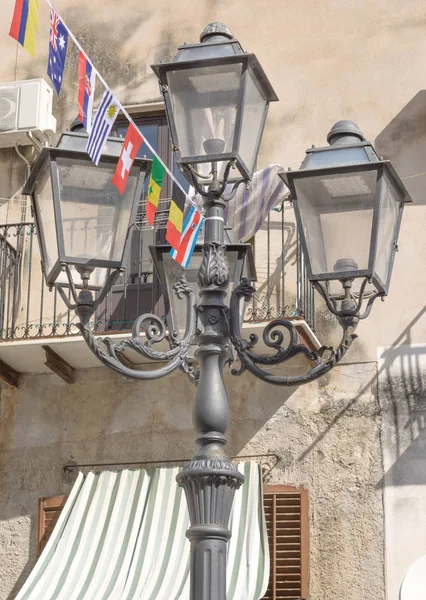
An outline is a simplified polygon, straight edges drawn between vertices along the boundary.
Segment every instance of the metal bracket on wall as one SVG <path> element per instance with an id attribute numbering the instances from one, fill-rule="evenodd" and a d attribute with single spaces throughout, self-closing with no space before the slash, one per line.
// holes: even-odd
<path id="1" fill-rule="evenodd" d="M 2 381 L 11 387 L 17 388 L 19 379 L 20 373 L 16 371 L 6 363 L 0 359 L 0 380 Z"/>
<path id="2" fill-rule="evenodd" d="M 68 383 L 75 383 L 75 369 L 64 359 L 54 351 L 47 345 L 42 346 L 46 353 L 46 360 L 45 365 L 47 366 L 63 380 Z"/>
<path id="3" fill-rule="evenodd" d="M 74 469 L 90 468 L 121 467 L 140 467 L 159 465 L 184 464 L 190 461 L 189 457 L 184 459 L 176 459 L 157 461 L 124 462 L 106 463 L 94 463 L 76 464 L 70 463 L 65 465 L 63 469 L 64 474 L 69 473 Z M 246 459 L 261 459 L 263 481 L 270 475 L 271 471 L 277 466 L 281 459 L 281 457 L 275 453 L 269 453 L 267 454 L 243 455 L 231 457 L 232 460 L 243 461 Z M 272 458 L 273 461 L 266 460 Z"/>

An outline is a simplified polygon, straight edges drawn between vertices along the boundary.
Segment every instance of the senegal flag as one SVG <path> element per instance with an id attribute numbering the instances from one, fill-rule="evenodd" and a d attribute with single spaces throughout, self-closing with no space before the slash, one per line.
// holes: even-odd
<path id="1" fill-rule="evenodd" d="M 158 207 L 159 199 L 160 194 L 165 175 L 165 168 L 155 155 L 152 162 L 150 181 L 149 180 L 148 195 L 146 209 L 146 214 L 149 224 L 153 226 L 155 214 Z"/>

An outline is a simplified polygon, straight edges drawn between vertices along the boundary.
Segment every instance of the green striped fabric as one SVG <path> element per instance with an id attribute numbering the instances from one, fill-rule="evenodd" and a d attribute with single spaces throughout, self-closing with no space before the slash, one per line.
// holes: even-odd
<path id="1" fill-rule="evenodd" d="M 174 480 L 180 468 L 162 468 L 151 472 L 139 470 L 108 471 L 84 475 L 80 473 L 54 530 L 42 554 L 16 600 L 187 600 L 189 596 L 189 542 L 185 535 L 189 521 L 184 493 Z M 228 547 L 227 580 L 227 600 L 259 600 L 265 594 L 269 577 L 269 558 L 266 527 L 264 517 L 260 468 L 256 463 L 244 462 L 237 466 L 245 477 L 245 484 L 236 492 L 230 523 L 232 534 Z"/>

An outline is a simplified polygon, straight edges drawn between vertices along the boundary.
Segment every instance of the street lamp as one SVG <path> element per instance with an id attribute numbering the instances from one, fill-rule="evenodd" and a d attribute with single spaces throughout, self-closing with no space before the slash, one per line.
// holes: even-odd
<path id="1" fill-rule="evenodd" d="M 216 179 L 222 181 L 229 178 L 226 170 L 232 167 L 239 177 L 250 179 L 253 172 L 266 119 L 269 103 L 278 99 L 255 54 L 244 53 L 239 43 L 223 23 L 212 23 L 205 28 L 200 37 L 200 43 L 180 46 L 176 55 L 172 61 L 151 66 L 159 78 L 160 87 L 163 93 L 176 162 L 193 183 L 197 183 L 200 173 L 196 168 L 200 165 L 207 165 L 209 170 L 217 170 Z"/>
<path id="2" fill-rule="evenodd" d="M 62 287 L 69 287 L 80 312 L 85 301 L 94 304 L 84 288 L 100 291 L 95 305 L 100 303 L 121 272 L 130 230 L 134 222 L 145 178 L 150 171 L 151 161 L 136 158 L 131 169 L 125 192 L 122 196 L 111 182 L 123 141 L 118 138 L 108 138 L 99 166 L 95 166 L 86 152 L 87 134 L 66 131 L 61 137 L 57 146 L 43 148 L 22 191 L 31 196 L 33 209 L 39 239 L 44 276 L 49 287 L 56 286 L 62 297 L 67 299 Z M 83 288 L 78 301 L 76 288 Z"/>
<path id="3" fill-rule="evenodd" d="M 333 302 L 336 295 L 330 287 L 324 284 L 336 281 L 342 284 L 347 294 L 351 290 L 363 296 L 368 282 L 375 294 L 384 295 L 388 292 L 404 204 L 412 200 L 389 160 L 380 160 L 371 144 L 367 142 L 358 127 L 352 121 L 341 121 L 336 123 L 328 135 L 329 147 L 307 149 L 306 156 L 299 171 L 290 171 L 280 175 L 290 189 L 309 278 L 325 299 Z"/>
<path id="4" fill-rule="evenodd" d="M 192 267 L 188 270 L 189 282 L 168 256 L 169 247 L 152 248 L 155 262 L 167 301 L 168 323 L 153 314 L 139 316 L 134 323 L 131 338 L 116 343 L 93 336 L 89 323 L 96 307 L 90 289 L 90 272 L 83 280 L 81 293 L 75 297 L 80 332 L 91 350 L 105 365 L 126 376 L 140 380 L 157 379 L 180 368 L 197 382 L 193 420 L 198 435 L 196 455 L 177 476 L 178 483 L 185 489 L 191 524 L 187 536 L 191 543 L 191 600 L 226 600 L 226 547 L 230 534 L 228 523 L 235 491 L 242 485 L 243 478 L 224 452 L 230 415 L 223 373 L 230 347 L 236 351 L 242 367 L 231 371 L 236 376 L 247 370 L 262 380 L 277 385 L 300 385 L 314 380 L 328 372 L 342 359 L 355 337 L 354 331 L 360 319 L 367 317 L 375 299 L 387 293 L 403 206 L 410 197 L 389 162 L 380 160 L 354 123 L 340 121 L 329 133 L 330 147 L 309 151 L 300 171 L 283 173 L 291 191 L 310 279 L 326 300 L 328 308 L 336 315 L 343 331 L 342 340 L 336 349 L 322 347 L 319 351 L 311 351 L 299 342 L 298 332 L 291 321 L 278 319 L 267 324 L 263 333 L 263 343 L 272 351 L 266 355 L 256 352 L 257 335 L 245 340 L 242 333 L 242 305 L 253 297 L 254 290 L 249 277 L 244 277 L 244 265 L 250 265 L 248 246 L 227 244 L 224 237 L 224 207 L 233 197 L 239 184 L 249 180 L 256 160 L 269 102 L 277 99 L 262 69 L 253 55 L 247 55 L 222 23 L 213 23 L 203 31 L 200 44 L 181 47 L 174 61 L 153 67 L 160 80 L 177 161 L 190 182 L 203 197 L 205 218 L 204 242 L 197 250 Z M 264 368 L 280 364 L 300 353 L 309 359 L 309 369 L 304 375 L 288 376 L 272 373 Z M 120 358 L 127 348 L 162 364 L 157 370 L 141 371 L 130 369 Z M 27 186 L 36 207 L 42 179 L 32 174 Z M 36 219 L 43 237 L 43 226 L 51 227 L 50 218 L 43 209 Z M 232 169 L 240 174 L 228 196 L 224 195 L 226 185 L 233 176 Z M 52 185 L 54 207 L 61 204 L 60 186 Z M 167 339 L 171 348 L 166 351 L 156 350 L 155 343 Z M 110 266 L 92 256 L 89 267 Z M 116 267 L 101 292 L 104 297 L 110 288 Z M 336 281 L 343 289 L 336 295 L 330 286 Z M 351 284 L 361 278 L 363 284 L 355 292 Z M 196 344 L 195 365 L 189 350 Z M 184 297 L 186 301 L 186 311 L 177 308 Z M 85 192 L 76 184 L 81 199 Z M 52 283 L 60 290 L 62 285 L 56 280 Z M 56 220 L 57 233 L 62 223 Z"/>

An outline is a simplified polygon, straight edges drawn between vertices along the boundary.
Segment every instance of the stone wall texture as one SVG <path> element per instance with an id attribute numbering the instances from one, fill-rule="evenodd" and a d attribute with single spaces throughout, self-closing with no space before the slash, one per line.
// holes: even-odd
<path id="1" fill-rule="evenodd" d="M 228 448 L 229 455 L 277 454 L 278 459 L 264 456 L 265 480 L 270 483 L 304 485 L 309 491 L 311 531 L 310 586 L 312 599 L 344 598 L 348 600 L 384 599 L 382 490 L 378 483 L 382 476 L 380 441 L 380 416 L 377 402 L 376 363 L 340 366 L 324 379 L 294 390 L 279 389 L 260 382 L 248 375 L 238 378 L 226 374 L 232 414 Z M 2 388 L 0 401 L 0 600 L 12 600 L 35 563 L 38 497 L 69 493 L 76 474 L 65 474 L 62 467 L 68 463 L 142 462 L 188 458 L 193 452 L 193 434 L 191 416 L 194 389 L 180 373 L 156 382 L 133 382 L 101 368 L 78 372 L 77 383 L 68 386 L 55 375 L 27 375 L 18 390 Z"/>
<path id="2" fill-rule="evenodd" d="M 417 317 L 423 314 L 422 285 L 419 269 L 426 251 L 426 240 L 423 234 L 426 136 L 426 94 L 422 56 L 426 53 L 426 4 L 421 0 L 409 0 L 403 4 L 397 0 L 334 0 L 294 2 L 278 2 L 274 0 L 199 0 L 196 4 L 183 0 L 147 0 L 142 4 L 134 0 L 113 4 L 99 0 L 92 0 L 89 8 L 84 0 L 58 0 L 57 8 L 98 69 L 123 105 L 138 105 L 160 101 L 159 87 L 149 65 L 174 57 L 178 44 L 198 42 L 199 35 L 207 23 L 217 20 L 225 22 L 247 51 L 256 53 L 280 99 L 271 105 L 258 161 L 259 168 L 271 163 L 298 169 L 307 147 L 324 145 L 331 126 L 340 119 L 353 119 L 385 158 L 391 159 L 415 200 L 405 211 L 389 297 L 385 309 L 374 309 L 368 320 L 360 324 L 359 330 L 362 341 L 352 348 L 350 361 L 376 361 L 376 347 L 388 346 L 416 320 L 416 326 L 411 328 L 411 342 L 423 343 L 426 338 L 426 319 Z M 37 55 L 34 59 L 8 36 L 14 0 L 3 0 L 4 18 L 0 24 L 2 58 L 0 82 L 46 77 L 49 19 L 47 2 L 41 1 Z M 66 68 L 61 95 L 53 101 L 58 133 L 70 125 L 77 113 L 77 50 L 70 41 Z M 11 147 L 0 151 L 0 202 L 16 193 L 25 180 L 25 166 Z M 326 310 L 318 302 L 318 332 L 325 337 L 331 334 Z M 266 233 L 261 231 L 257 244 L 258 268 L 261 275 Z M 102 94 L 102 85 L 97 85 L 97 97 Z M 406 293 L 407 282 L 411 293 Z"/>
<path id="3" fill-rule="evenodd" d="M 387 475 L 386 492 L 399 486 L 388 507 L 396 500 L 401 511 L 407 508 L 405 491 L 391 465 L 402 456 L 394 447 L 393 414 L 400 409 L 399 436 L 406 441 L 404 407 L 411 397 L 397 372 L 397 399 L 384 380 L 377 395 L 377 348 L 422 343 L 426 338 L 423 267 L 426 248 L 424 231 L 426 124 L 425 54 L 426 50 L 426 3 L 421 0 L 324 0 L 284 1 L 270 0 L 154 0 L 113 2 L 102 0 L 56 0 L 57 8 L 124 106 L 158 102 L 160 92 L 149 65 L 173 57 L 178 44 L 195 42 L 207 23 L 217 20 L 225 22 L 247 51 L 256 53 L 281 101 L 271 107 L 258 162 L 259 168 L 272 162 L 298 169 L 307 147 L 324 144 L 328 130 L 339 119 L 353 119 L 385 158 L 391 158 L 416 201 L 405 212 L 389 298 L 359 327 L 359 337 L 346 357 L 346 362 L 318 382 L 296 389 L 271 388 L 247 375 L 237 379 L 226 375 L 233 421 L 229 432 L 229 455 L 276 454 L 280 461 L 266 476 L 267 482 L 303 485 L 309 490 L 311 534 L 310 600 L 385 600 L 385 582 L 382 442 Z M 101 368 L 78 371 L 76 384 L 67 385 L 54 374 L 27 374 L 17 390 L 0 387 L 0 600 L 12 600 L 34 565 L 38 497 L 69 493 L 75 476 L 62 472 L 66 463 L 146 462 L 190 457 L 193 450 L 191 417 L 193 389 L 181 374 L 156 382 L 136 383 Z M 47 3 L 41 0 L 37 58 L 33 59 L 7 35 L 15 0 L 2 0 L 0 82 L 46 77 L 49 19 Z M 70 42 L 63 91 L 53 104 L 59 133 L 73 121 L 77 111 L 77 51 Z M 25 178 L 25 167 L 12 148 L 0 151 L 0 201 L 18 195 Z M 319 302 L 317 334 L 324 345 L 336 340 L 339 331 Z M 412 464 L 424 460 L 423 444 L 412 444 Z M 266 232 L 258 236 L 257 256 L 262 261 Z M 388 600 L 397 600 L 399 581 L 393 580 Z M 387 519 L 387 540 L 397 531 Z M 415 485 L 422 481 L 421 471 L 412 470 Z M 420 541 L 415 552 L 426 552 L 426 541 Z"/>

